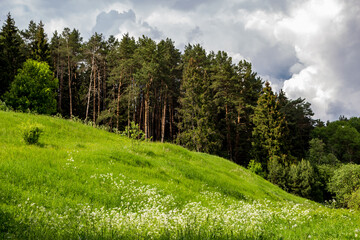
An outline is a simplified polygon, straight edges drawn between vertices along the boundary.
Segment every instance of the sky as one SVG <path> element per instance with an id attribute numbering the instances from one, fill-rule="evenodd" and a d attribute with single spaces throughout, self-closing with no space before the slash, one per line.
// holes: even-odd
<path id="1" fill-rule="evenodd" d="M 0 22 L 2 26 L 8 12 L 12 15 L 19 29 L 26 29 L 31 20 L 44 22 L 49 39 L 56 29 L 59 33 L 66 27 L 79 29 L 85 41 L 95 32 L 102 33 L 107 37 L 112 34 L 120 39 L 127 31 L 131 36 L 138 37 L 145 35 L 157 41 L 170 37 L 182 52 L 185 45 L 199 43 L 208 51 L 225 51 L 233 58 L 234 64 L 243 59 L 251 62 L 254 69 L 264 81 L 269 81 L 275 91 L 284 90 L 289 98 L 296 99 L 300 97 L 311 103 L 315 119 L 335 121 L 342 115 L 346 117 L 360 116 L 360 2 L 356 0 L 194 0 L 63 0 L 0 0 Z"/>

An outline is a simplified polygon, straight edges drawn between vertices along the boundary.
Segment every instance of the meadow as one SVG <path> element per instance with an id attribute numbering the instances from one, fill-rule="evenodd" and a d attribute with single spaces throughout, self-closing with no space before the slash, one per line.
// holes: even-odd
<path id="1" fill-rule="evenodd" d="M 9 239 L 353 239 L 360 238 L 360 213 L 352 210 L 330 208 L 287 193 L 251 172 L 225 159 L 202 153 L 191 152 L 179 146 L 167 143 L 140 142 L 77 122 L 53 117 L 11 112 L 0 111 L 0 238 Z M 38 144 L 28 145 L 23 141 L 21 127 L 30 124 L 40 124 L 44 131 Z"/>

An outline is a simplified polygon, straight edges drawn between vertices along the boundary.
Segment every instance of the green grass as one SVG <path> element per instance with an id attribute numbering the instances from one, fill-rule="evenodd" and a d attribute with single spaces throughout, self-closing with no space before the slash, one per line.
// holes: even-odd
<path id="1" fill-rule="evenodd" d="M 214 156 L 189 151 L 177 145 L 146 142 L 136 143 L 124 137 L 72 121 L 44 116 L 0 111 L 0 238 L 13 239 L 141 239 L 153 238 L 158 239 L 308 239 L 353 239 L 360 234 L 360 218 L 358 212 L 330 209 L 287 193 L 247 170 L 227 160 Z M 24 123 L 41 124 L 44 131 L 38 145 L 27 145 L 22 138 L 21 127 Z"/>

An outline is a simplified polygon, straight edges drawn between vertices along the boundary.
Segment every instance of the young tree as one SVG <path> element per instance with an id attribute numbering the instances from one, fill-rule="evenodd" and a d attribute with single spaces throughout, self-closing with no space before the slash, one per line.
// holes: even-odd
<path id="1" fill-rule="evenodd" d="M 51 114 L 56 112 L 56 97 L 57 79 L 54 79 L 52 71 L 49 68 L 48 64 L 44 62 L 38 62 L 34 60 L 28 59 L 19 71 L 11 85 L 10 91 L 5 95 L 6 103 L 16 109 L 23 111 L 31 110 L 41 114 Z"/>

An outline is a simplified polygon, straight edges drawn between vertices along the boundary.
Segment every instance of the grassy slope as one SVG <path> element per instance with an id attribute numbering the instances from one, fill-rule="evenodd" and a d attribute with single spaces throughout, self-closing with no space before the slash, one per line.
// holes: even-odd
<path id="1" fill-rule="evenodd" d="M 173 196 L 171 209 L 180 209 L 190 202 L 202 202 L 202 205 L 211 207 L 211 203 L 204 196 L 203 192 L 221 193 L 221 201 L 239 201 L 250 202 L 267 199 L 273 202 L 285 203 L 289 202 L 303 204 L 314 209 L 320 206 L 287 193 L 243 168 L 227 160 L 206 154 L 191 152 L 181 147 L 172 144 L 150 143 L 137 144 L 124 137 L 75 122 L 51 117 L 0 111 L 0 212 L 7 221 L 0 230 L 11 232 L 20 221 L 14 210 L 18 205 L 30 201 L 39 206 L 60 213 L 69 208 L 75 208 L 81 204 L 87 204 L 94 208 L 104 207 L 110 209 L 127 204 L 129 208 L 135 209 L 149 199 L 136 195 L 129 195 L 126 189 L 120 187 L 118 191 L 113 189 L 114 182 L 121 182 L 123 178 L 129 181 L 127 187 L 137 189 L 143 186 L 154 187 L 160 197 Z M 25 122 L 39 123 L 44 126 L 45 133 L 40 139 L 40 145 L 26 145 L 22 139 L 20 127 Z M 354 219 L 360 224 L 359 218 Z"/>

